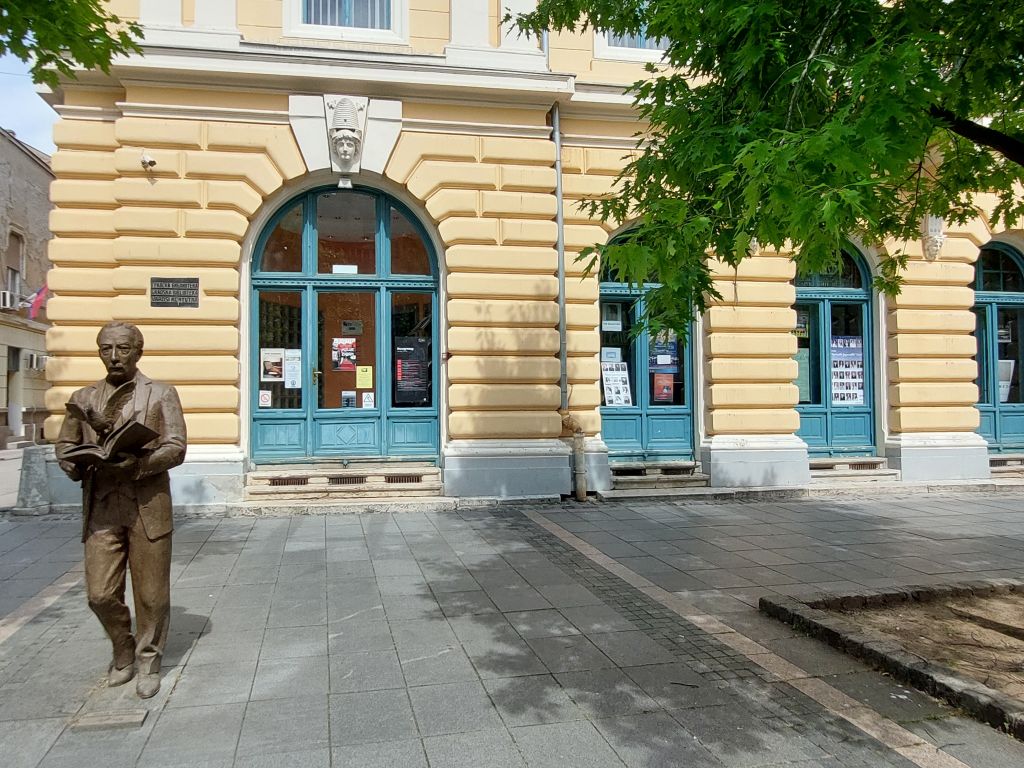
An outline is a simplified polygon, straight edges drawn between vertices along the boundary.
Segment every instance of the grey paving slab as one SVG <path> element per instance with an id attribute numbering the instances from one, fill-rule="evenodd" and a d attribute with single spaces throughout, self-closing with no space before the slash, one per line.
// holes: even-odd
<path id="1" fill-rule="evenodd" d="M 515 629 L 525 638 L 531 638 L 572 635 L 580 634 L 580 630 L 561 613 L 553 609 L 544 609 L 533 611 L 526 611 L 506 613 L 506 618 Z"/>
<path id="2" fill-rule="evenodd" d="M 252 685 L 250 700 L 278 699 L 317 695 L 326 695 L 329 691 L 329 672 L 330 668 L 327 656 L 311 656 L 295 658 L 264 659 L 259 662 Z"/>
<path id="3" fill-rule="evenodd" d="M 675 660 L 674 655 L 664 646 L 654 640 L 645 632 L 637 630 L 602 633 L 590 633 L 586 637 L 618 666 L 638 666 L 647 664 L 670 663 Z"/>
<path id="4" fill-rule="evenodd" d="M 594 720 L 594 724 L 624 763 L 631 768 L 719 768 L 723 764 L 690 734 L 679 728 L 677 723 L 667 714 L 662 712 L 654 712 L 645 714 Z"/>
<path id="5" fill-rule="evenodd" d="M 527 643 L 551 672 L 557 673 L 562 672 L 608 668 L 616 666 L 599 648 L 583 635 L 574 636 L 548 637 L 529 639 Z"/>
<path id="6" fill-rule="evenodd" d="M 593 719 L 649 712 L 659 709 L 660 705 L 619 669 L 602 669 L 587 671 L 562 673 L 554 675 L 567 694 L 587 717 Z"/>
<path id="7" fill-rule="evenodd" d="M 339 693 L 404 688 L 405 682 L 398 656 L 394 650 L 385 650 L 354 653 L 335 654 L 330 657 L 330 689 L 332 693 Z"/>
<path id="8" fill-rule="evenodd" d="M 0 723 L 0 751 L 5 768 L 34 768 L 58 738 L 65 725 L 62 719 L 42 719 L 40 720 L 24 720 Z"/>
<path id="9" fill-rule="evenodd" d="M 268 753 L 288 753 L 312 749 L 326 751 L 328 747 L 328 708 L 326 695 L 297 698 L 250 702 L 246 709 L 236 751 L 237 757 L 246 757 L 264 755 Z"/>
<path id="10" fill-rule="evenodd" d="M 329 696 L 330 739 L 333 746 L 405 740 L 419 737 L 407 691 L 402 689 L 338 694 Z"/>
<path id="11" fill-rule="evenodd" d="M 233 764 L 233 768 L 329 768 L 331 764 L 331 753 L 329 749 L 304 750 L 254 755 L 238 755 Z"/>
<path id="12" fill-rule="evenodd" d="M 461 646 L 437 648 L 404 648 L 399 650 L 398 655 L 402 672 L 406 683 L 409 687 L 444 683 L 477 681 L 479 677 L 470 659 Z"/>
<path id="13" fill-rule="evenodd" d="M 259 659 L 291 658 L 326 655 L 328 651 L 328 633 L 326 625 L 316 625 L 315 626 L 281 627 L 268 626 L 265 632 Z"/>
<path id="14" fill-rule="evenodd" d="M 551 674 L 483 680 L 483 685 L 507 726 L 517 726 L 570 721 L 584 719 L 585 715 L 576 704 L 561 684 Z"/>
<path id="15" fill-rule="evenodd" d="M 423 737 L 501 728 L 502 723 L 481 682 L 461 682 L 410 688 L 409 694 L 420 732 Z"/>
<path id="16" fill-rule="evenodd" d="M 228 764 L 232 763 L 240 732 L 246 706 L 243 702 L 208 706 L 196 706 L 165 710 L 161 714 L 139 760 L 145 765 L 160 764 L 199 764 L 204 761 L 228 760 Z"/>
<path id="17" fill-rule="evenodd" d="M 432 768 L 478 768 L 483 765 L 492 768 L 525 768 L 526 764 L 523 757 L 508 731 L 504 729 L 488 730 L 429 737 L 424 739 L 424 745 Z"/>
<path id="18" fill-rule="evenodd" d="M 332 768 L 413 768 L 427 768 L 427 760 L 423 744 L 419 739 L 391 741 L 360 745 L 354 744 L 332 749 Z"/>
<path id="19" fill-rule="evenodd" d="M 168 703 L 169 707 L 194 707 L 200 705 L 243 703 L 249 699 L 257 666 L 257 661 L 246 661 L 191 665 L 186 667 L 174 688 Z"/>
<path id="20" fill-rule="evenodd" d="M 620 768 L 624 765 L 594 725 L 588 722 L 572 722 L 519 727 L 510 730 L 529 768 Z"/>

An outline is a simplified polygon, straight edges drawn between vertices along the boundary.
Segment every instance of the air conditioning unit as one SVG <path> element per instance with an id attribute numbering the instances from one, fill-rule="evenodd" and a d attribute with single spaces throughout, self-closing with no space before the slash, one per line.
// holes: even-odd
<path id="1" fill-rule="evenodd" d="M 17 295 L 10 291 L 0 291 L 0 310 L 13 310 L 18 308 L 19 301 Z"/>

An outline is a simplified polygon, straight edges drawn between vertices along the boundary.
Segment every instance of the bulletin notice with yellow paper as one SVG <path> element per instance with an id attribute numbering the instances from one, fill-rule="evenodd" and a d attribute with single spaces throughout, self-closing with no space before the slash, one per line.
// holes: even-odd
<path id="1" fill-rule="evenodd" d="M 356 389 L 369 389 L 373 387 L 373 366 L 357 366 L 356 371 Z"/>

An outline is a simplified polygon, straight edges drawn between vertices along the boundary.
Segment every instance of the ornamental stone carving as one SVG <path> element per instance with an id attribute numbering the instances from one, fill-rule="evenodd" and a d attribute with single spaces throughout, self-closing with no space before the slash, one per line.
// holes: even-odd
<path id="1" fill-rule="evenodd" d="M 328 131 L 332 168 L 345 176 L 360 172 L 365 129 L 368 98 L 337 96 L 325 96 L 325 111 L 328 118 Z"/>

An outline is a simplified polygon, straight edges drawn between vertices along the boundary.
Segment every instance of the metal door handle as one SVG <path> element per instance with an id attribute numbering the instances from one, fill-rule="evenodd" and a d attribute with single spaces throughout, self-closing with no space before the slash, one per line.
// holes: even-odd
<path id="1" fill-rule="evenodd" d="M 321 375 L 321 371 L 317 370 L 313 370 L 313 378 L 314 384 L 318 384 Z"/>

